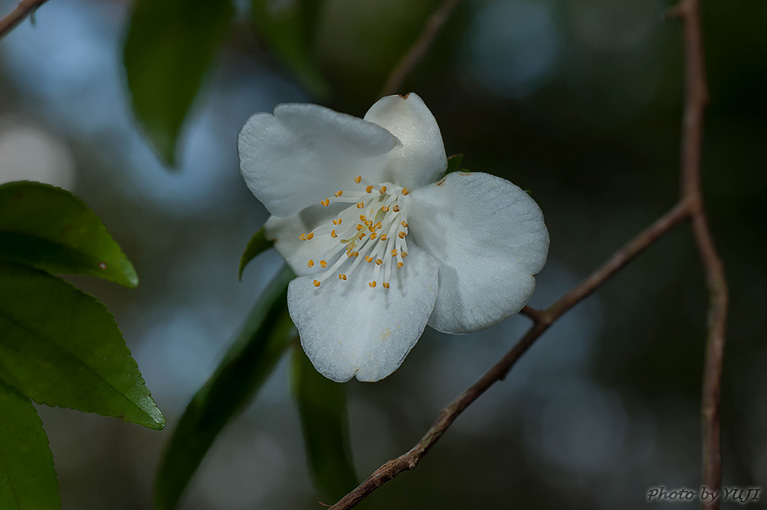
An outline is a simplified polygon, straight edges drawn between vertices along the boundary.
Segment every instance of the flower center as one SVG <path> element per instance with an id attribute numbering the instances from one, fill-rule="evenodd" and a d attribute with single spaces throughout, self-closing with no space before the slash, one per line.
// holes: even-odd
<path id="1" fill-rule="evenodd" d="M 408 233 L 407 208 L 409 190 L 389 183 L 373 184 L 358 176 L 353 179 L 356 185 L 364 186 L 362 190 L 340 190 L 333 196 L 321 201 L 322 206 L 328 206 L 332 203 L 350 204 L 331 221 L 320 225 L 311 232 L 302 234 L 299 239 L 306 242 L 330 237 L 331 243 L 319 243 L 322 247 L 314 258 L 308 260 L 307 265 L 310 269 L 318 265 L 326 270 L 312 283 L 318 288 L 328 277 L 336 277 L 345 282 L 357 271 L 369 273 L 368 286 L 375 289 L 380 279 L 383 288 L 390 289 L 390 280 L 393 266 L 399 269 L 403 267 L 407 251 L 406 237 Z"/>

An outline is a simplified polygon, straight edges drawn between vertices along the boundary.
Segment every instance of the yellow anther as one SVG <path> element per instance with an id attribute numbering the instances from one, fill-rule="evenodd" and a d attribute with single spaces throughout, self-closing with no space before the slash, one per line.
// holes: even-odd
<path id="1" fill-rule="evenodd" d="M 388 206 L 384 206 L 380 209 L 385 213 L 389 211 L 389 207 Z"/>
<path id="2" fill-rule="evenodd" d="M 403 251 L 401 254 L 402 258 L 404 258 L 408 256 L 408 253 Z"/>
<path id="3" fill-rule="evenodd" d="M 332 230 L 330 234 L 332 238 L 336 238 L 338 237 L 335 230 Z"/>
<path id="4" fill-rule="evenodd" d="M 401 231 L 398 233 L 398 237 L 402 239 L 406 239 L 405 238 L 407 234 L 405 232 Z"/>
<path id="5" fill-rule="evenodd" d="M 345 280 L 343 281 L 347 280 L 347 276 L 344 274 L 340 274 L 338 275 L 340 280 Z"/>
<path id="6" fill-rule="evenodd" d="M 360 221 L 364 222 L 367 221 L 367 217 L 364 215 L 360 215 Z"/>
<path id="7" fill-rule="evenodd" d="M 369 228 L 368 226 L 368 230 L 372 233 L 376 232 L 375 231 L 374 227 L 373 226 L 370 226 Z"/>
<path id="8" fill-rule="evenodd" d="M 364 202 L 359 202 L 355 205 L 357 205 L 357 208 L 361 209 L 364 208 Z"/>
<path id="9" fill-rule="evenodd" d="M 358 184 L 360 183 L 362 178 L 360 177 L 362 176 L 357 176 L 354 178 L 354 182 Z"/>
<path id="10" fill-rule="evenodd" d="M 383 282 L 382 284 L 384 288 L 388 289 L 390 288 L 390 284 L 387 282 Z"/>
<path id="11" fill-rule="evenodd" d="M 373 258 L 370 256 L 366 256 L 365 258 L 366 262 L 371 263 L 373 262 Z"/>
<path id="12" fill-rule="evenodd" d="M 374 186 L 370 185 L 366 187 L 366 191 L 367 193 L 371 193 L 373 188 L 373 187 Z"/>
<path id="13" fill-rule="evenodd" d="M 374 226 L 375 229 L 377 230 L 382 228 L 382 224 L 381 222 L 377 222 Z"/>
<path id="14" fill-rule="evenodd" d="M 365 222 L 364 220 L 365 225 L 369 227 L 371 227 L 373 224 L 372 220 L 366 220 Z"/>
<path id="15" fill-rule="evenodd" d="M 408 227 L 408 223 L 404 220 L 401 221 L 401 225 L 403 228 L 407 228 Z"/>
<path id="16" fill-rule="evenodd" d="M 402 191 L 402 195 L 407 195 L 409 194 L 409 190 L 405 187 Z"/>
<path id="17" fill-rule="evenodd" d="M 328 206 L 330 202 L 329 198 L 327 198 L 323 200 L 322 199 L 321 204 L 324 206 Z"/>
<path id="18" fill-rule="evenodd" d="M 398 251 L 397 249 L 393 249 L 391 252 L 391 254 L 394 258 L 395 257 L 398 255 Z"/>
<path id="19" fill-rule="evenodd" d="M 359 256 L 359 252 L 356 251 L 352 253 L 352 256 L 357 257 Z"/>
<path id="20" fill-rule="evenodd" d="M 362 224 L 358 224 L 356 227 L 357 231 L 359 231 L 363 230 L 364 226 Z"/>
<path id="21" fill-rule="evenodd" d="M 314 280 L 313 283 L 315 287 L 319 287 L 321 284 L 322 283 L 318 280 Z"/>
<path id="22" fill-rule="evenodd" d="M 322 268 L 326 268 L 327 266 L 327 262 L 326 260 L 322 260 L 320 261 L 320 265 Z"/>
<path id="23" fill-rule="evenodd" d="M 375 288 L 376 286 L 376 281 L 371 281 L 373 282 L 369 282 L 369 286 L 372 288 Z"/>
<path id="24" fill-rule="evenodd" d="M 362 239 L 366 236 L 366 233 L 362 232 L 363 233 L 359 234 L 358 238 L 361 240 Z"/>
<path id="25" fill-rule="evenodd" d="M 380 259 L 376 259 L 376 264 L 378 265 L 380 265 L 384 262 Z"/>
<path id="26" fill-rule="evenodd" d="M 386 186 L 382 186 L 380 190 L 380 194 L 383 195 L 386 193 L 387 188 Z"/>
<path id="27" fill-rule="evenodd" d="M 314 233 L 308 233 L 306 236 L 306 240 L 310 240 L 314 237 Z"/>
<path id="28" fill-rule="evenodd" d="M 374 232 L 373 232 L 370 237 L 371 240 L 377 239 L 376 238 L 378 234 Z"/>
<path id="29" fill-rule="evenodd" d="M 387 238 L 387 234 L 383 234 L 380 236 L 380 240 L 382 241 L 385 241 Z"/>
<path id="30" fill-rule="evenodd" d="M 299 239 L 303 241 L 304 240 L 306 240 L 306 233 L 302 233 L 299 237 Z"/>
<path id="31" fill-rule="evenodd" d="M 395 204 L 392 209 L 393 209 L 394 212 L 399 212 L 400 210 L 399 205 Z"/>
<path id="32" fill-rule="evenodd" d="M 343 192 L 343 190 L 340 190 L 335 193 L 335 197 L 339 197 L 342 196 Z"/>
<path id="33" fill-rule="evenodd" d="M 398 262 L 397 264 L 397 268 L 402 268 L 404 264 L 403 262 Z"/>
<path id="34" fill-rule="evenodd" d="M 310 259 L 307 264 L 308 267 L 311 268 L 314 266 L 314 261 Z"/>
<path id="35" fill-rule="evenodd" d="M 342 219 L 340 218 L 339 218 L 332 220 L 332 222 L 335 225 L 340 225 L 342 223 Z"/>

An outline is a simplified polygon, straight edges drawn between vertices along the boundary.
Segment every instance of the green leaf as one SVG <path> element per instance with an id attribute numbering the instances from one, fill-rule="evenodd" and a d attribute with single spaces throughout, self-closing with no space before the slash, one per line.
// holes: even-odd
<path id="1" fill-rule="evenodd" d="M 267 240 L 264 227 L 257 232 L 257 233 L 252 236 L 247 245 L 245 250 L 242 255 L 239 266 L 239 278 L 241 281 L 243 271 L 250 261 L 266 250 L 272 247 L 274 241 Z"/>
<path id="2" fill-rule="evenodd" d="M 324 0 L 292 0 L 284 2 L 276 2 L 272 0 L 251 0 L 253 22 L 261 36 L 271 49 L 295 75 L 311 94 L 319 99 L 326 98 L 330 89 L 319 68 L 315 52 L 317 31 L 321 17 Z"/>
<path id="3" fill-rule="evenodd" d="M 169 510 L 176 507 L 182 494 L 206 453 L 218 435 L 229 421 L 248 404 L 272 371 L 288 346 L 290 337 L 294 334 L 294 328 L 287 311 L 287 285 L 295 274 L 286 266 L 274 279 L 252 310 L 245 324 L 214 374 L 194 396 L 188 405 L 175 430 L 160 466 L 155 487 L 155 501 L 157 510 Z"/>
<path id="4" fill-rule="evenodd" d="M 197 93 L 215 52 L 226 35 L 235 11 L 232 0 L 135 0 L 124 48 L 124 61 L 128 85 L 132 99 L 134 113 L 154 146 L 167 165 L 174 166 L 177 140 L 183 123 Z"/>
<path id="5" fill-rule="evenodd" d="M 64 281 L 32 268 L 10 263 L 0 263 L 0 378 L 24 395 L 41 404 L 64 407 L 110 416 L 158 430 L 164 427 L 165 421 L 150 394 L 112 316 L 103 304 Z"/>
<path id="6" fill-rule="evenodd" d="M 461 165 L 463 160 L 464 154 L 458 154 L 451 156 L 447 159 L 447 166 L 446 175 L 457 171 L 461 171 Z"/>
<path id="7" fill-rule="evenodd" d="M 130 287 L 138 286 L 138 278 L 133 267 L 94 212 L 83 202 L 68 191 L 42 183 L 19 181 L 0 185 L 0 261 L 9 261 L 29 265 L 48 272 L 97 276 Z"/>
<path id="8" fill-rule="evenodd" d="M 329 502 L 337 501 L 358 485 L 354 469 L 349 442 L 346 403 L 346 385 L 333 382 L 316 371 L 302 349 L 296 347 L 293 352 L 292 365 L 292 388 L 298 406 L 304 438 L 308 463 L 312 477 L 321 496 Z"/>
<path id="9" fill-rule="evenodd" d="M 48 446 L 48 440 L 36 411 L 31 402 L 11 388 L 0 382 L 0 507 L 4 510 L 57 510 L 61 508 L 55 471 L 52 456 Z"/>

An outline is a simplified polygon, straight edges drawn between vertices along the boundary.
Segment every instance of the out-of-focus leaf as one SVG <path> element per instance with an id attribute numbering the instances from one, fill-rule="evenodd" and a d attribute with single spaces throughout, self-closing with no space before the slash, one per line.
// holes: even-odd
<path id="1" fill-rule="evenodd" d="M 294 328 L 287 311 L 287 285 L 295 274 L 286 266 L 274 279 L 252 310 L 245 324 L 214 374 L 194 396 L 182 416 L 174 432 L 159 469 L 155 489 L 155 501 L 157 510 L 169 510 L 176 507 L 182 494 L 210 446 L 224 427 L 251 399 L 270 374 L 288 346 Z"/>
<path id="2" fill-rule="evenodd" d="M 298 405 L 308 462 L 311 474 L 320 495 L 330 503 L 335 502 L 357 486 L 357 479 L 354 470 L 349 442 L 346 403 L 346 385 L 333 382 L 316 371 L 302 349 L 296 347 L 293 352 L 291 380 L 293 392 Z"/>
<path id="3" fill-rule="evenodd" d="M 176 144 L 183 122 L 196 95 L 214 54 L 226 34 L 235 11 L 232 0 L 135 0 L 124 48 L 124 61 L 134 112 L 155 148 L 166 163 L 171 166 L 175 165 Z"/>
<path id="4" fill-rule="evenodd" d="M 0 507 L 4 510 L 58 510 L 61 506 L 52 456 L 48 446 L 48 440 L 36 411 L 30 400 L 0 382 Z"/>
<path id="5" fill-rule="evenodd" d="M 317 29 L 321 19 L 324 0 L 293 0 L 285 2 L 277 2 L 270 0 L 251 0 L 252 19 L 260 35 L 272 50 L 296 76 L 309 92 L 319 99 L 328 96 L 329 88 L 320 71 L 315 54 Z"/>
<path id="6" fill-rule="evenodd" d="M 110 416 L 158 430 L 164 427 L 165 421 L 151 396 L 111 314 L 103 304 L 64 281 L 27 266 L 0 262 L 0 379 L 24 395 L 41 404 L 65 407 Z"/>
<path id="7" fill-rule="evenodd" d="M 138 278 L 133 267 L 98 217 L 86 204 L 66 190 L 45 184 L 26 181 L 20 181 L 0 185 L 0 261 L 9 261 L 33 266 L 51 273 L 78 274 L 96 276 L 130 287 L 138 286 Z"/>
<path id="8" fill-rule="evenodd" d="M 264 227 L 257 232 L 257 233 L 252 236 L 247 245 L 245 250 L 242 255 L 239 266 L 239 278 L 241 281 L 243 271 L 250 261 L 266 250 L 272 247 L 273 243 L 272 241 L 267 240 Z"/>
<path id="9" fill-rule="evenodd" d="M 461 166 L 463 159 L 463 154 L 455 154 L 457 155 L 450 156 L 447 160 L 447 167 L 446 174 L 453 173 L 451 172 L 461 171 Z"/>

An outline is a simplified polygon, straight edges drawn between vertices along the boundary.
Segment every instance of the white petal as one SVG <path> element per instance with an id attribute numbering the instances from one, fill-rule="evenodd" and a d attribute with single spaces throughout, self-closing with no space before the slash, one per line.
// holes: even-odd
<path id="1" fill-rule="evenodd" d="M 299 332 L 303 348 L 317 370 L 326 377 L 338 382 L 344 382 L 355 376 L 362 381 L 374 381 L 382 379 L 397 369 L 423 332 L 436 299 L 438 266 L 435 260 L 417 247 L 412 247 L 404 268 L 394 271 L 389 290 L 381 287 L 381 282 L 373 289 L 357 273 L 350 275 L 347 281 L 330 278 L 318 288 L 313 286 L 313 276 L 298 277 L 289 284 L 288 303 L 290 314 Z"/>
<path id="2" fill-rule="evenodd" d="M 384 97 L 375 103 L 366 114 L 364 118 L 385 128 L 400 140 L 401 144 L 390 153 L 386 176 L 387 180 L 412 189 L 432 183 L 444 175 L 447 165 L 447 161 L 441 133 L 434 117 L 421 98 L 416 93 L 411 93 L 404 97 L 396 95 Z"/>
<path id="3" fill-rule="evenodd" d="M 338 190 L 352 186 L 354 176 L 361 175 L 377 182 L 381 180 L 383 166 L 387 160 L 385 155 L 398 144 L 397 139 L 386 130 L 372 123 L 319 106 L 308 104 L 282 104 L 275 109 L 274 114 L 260 113 L 252 116 L 241 130 L 238 141 L 241 172 L 248 187 L 274 216 L 289 216 L 332 195 Z"/>
<path id="4" fill-rule="evenodd" d="M 329 221 L 336 211 L 331 207 L 316 205 L 305 209 L 295 215 L 288 217 L 271 216 L 264 225 L 267 239 L 274 241 L 274 247 L 298 276 L 315 273 L 322 270 L 319 266 L 319 255 L 337 246 L 338 242 L 327 236 L 317 236 L 310 241 L 300 240 L 300 235 L 310 232 L 322 221 Z M 309 259 L 315 262 L 314 269 L 308 266 Z"/>
<path id="5" fill-rule="evenodd" d="M 429 325 L 443 332 L 458 334 L 479 330 L 499 322 L 520 310 L 531 296 L 535 286 L 534 275 L 544 267 L 548 251 L 549 237 L 540 208 L 527 193 L 506 180 L 483 173 L 461 173 L 455 172 L 436 184 L 412 191 L 412 210 L 409 215 L 410 231 L 413 241 L 442 263 L 439 276 L 439 293 Z"/>

